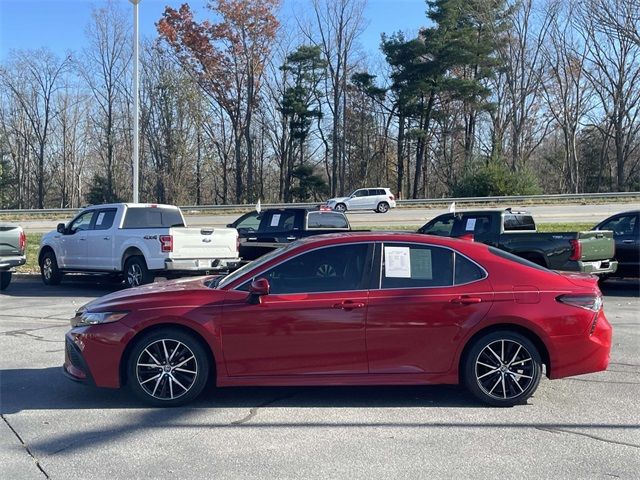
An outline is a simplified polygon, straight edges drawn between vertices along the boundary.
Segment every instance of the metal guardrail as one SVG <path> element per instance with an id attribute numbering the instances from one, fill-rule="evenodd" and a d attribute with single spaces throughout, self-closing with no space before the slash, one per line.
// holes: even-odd
<path id="1" fill-rule="evenodd" d="M 576 201 L 590 199 L 609 199 L 640 198 L 640 192 L 616 192 L 612 193 L 557 194 L 545 195 L 500 196 L 486 197 L 461 197 L 397 200 L 398 206 L 412 206 L 449 204 L 453 202 L 460 205 L 468 204 L 515 203 L 524 201 L 528 202 L 545 201 L 571 200 Z M 253 208 L 254 204 L 234 204 L 230 205 L 192 205 L 179 207 L 185 212 L 196 212 L 242 210 Z M 51 209 L 12 209 L 0 210 L 0 214 L 30 215 L 75 213 L 81 208 L 53 208 Z M 262 204 L 262 208 L 282 208 L 290 206 L 305 207 L 317 206 L 318 202 L 313 203 L 294 203 L 286 204 L 282 203 L 268 204 Z"/>

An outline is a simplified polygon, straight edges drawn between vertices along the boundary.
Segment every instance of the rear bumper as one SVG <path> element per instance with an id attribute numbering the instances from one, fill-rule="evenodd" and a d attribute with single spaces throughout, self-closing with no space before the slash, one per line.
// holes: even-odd
<path id="1" fill-rule="evenodd" d="M 570 261 L 558 268 L 556 268 L 557 270 L 573 272 L 577 272 L 597 275 L 606 274 L 611 274 L 617 272 L 618 262 L 615 260 L 602 260 L 600 261 Z"/>
<path id="2" fill-rule="evenodd" d="M 0 270 L 8 270 L 26 264 L 26 256 L 22 255 L 23 256 L 0 257 Z"/>
<path id="3" fill-rule="evenodd" d="M 551 361 L 550 379 L 555 379 L 584 374 L 597 372 L 606 370 L 609 365 L 612 335 L 612 328 L 601 309 L 597 316 L 593 333 L 587 332 L 580 335 L 572 336 L 552 337 L 552 342 L 558 346 L 554 351 L 550 351 Z"/>
<path id="4" fill-rule="evenodd" d="M 165 270 L 173 272 L 196 272 L 219 271 L 237 268 L 241 262 L 240 258 L 221 259 L 201 258 L 194 259 L 165 259 Z"/>

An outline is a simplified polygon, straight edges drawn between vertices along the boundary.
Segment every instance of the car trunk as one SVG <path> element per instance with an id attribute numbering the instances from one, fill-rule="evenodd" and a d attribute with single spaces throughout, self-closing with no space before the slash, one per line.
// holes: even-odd
<path id="1" fill-rule="evenodd" d="M 21 255 L 24 253 L 21 248 L 20 243 L 21 228 L 16 225 L 6 225 L 0 225 L 0 256 L 10 256 Z"/>

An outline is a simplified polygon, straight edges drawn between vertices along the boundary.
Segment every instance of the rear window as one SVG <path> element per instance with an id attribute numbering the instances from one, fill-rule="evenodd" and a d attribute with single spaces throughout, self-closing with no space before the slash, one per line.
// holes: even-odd
<path id="1" fill-rule="evenodd" d="M 455 269 L 454 267 L 455 274 L 454 281 L 456 285 L 465 284 L 480 280 L 486 277 L 486 274 L 479 266 L 460 254 L 456 253 L 455 258 Z"/>
<path id="2" fill-rule="evenodd" d="M 126 214 L 123 225 L 124 229 L 159 228 L 166 227 L 183 227 L 185 226 L 179 210 L 159 207 L 146 207 L 144 208 L 128 208 Z"/>
<path id="3" fill-rule="evenodd" d="M 504 231 L 535 230 L 535 224 L 532 215 L 525 215 L 505 214 L 504 217 Z"/>
<path id="4" fill-rule="evenodd" d="M 553 271 L 532 262 L 523 258 L 510 253 L 500 249 L 493 247 L 488 247 L 489 251 L 495 255 L 512 261 L 519 264 L 543 271 L 554 273 Z"/>
<path id="5" fill-rule="evenodd" d="M 333 228 L 348 229 L 349 227 L 348 221 L 344 215 L 336 212 L 309 212 L 307 220 L 307 229 L 320 229 Z"/>

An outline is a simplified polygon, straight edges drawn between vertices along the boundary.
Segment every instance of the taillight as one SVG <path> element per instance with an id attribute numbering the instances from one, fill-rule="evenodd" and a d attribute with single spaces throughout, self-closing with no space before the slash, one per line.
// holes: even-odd
<path id="1" fill-rule="evenodd" d="M 571 254 L 569 258 L 570 260 L 577 261 L 581 259 L 582 257 L 582 246 L 579 240 L 573 239 L 571 241 L 570 239 L 571 250 Z"/>
<path id="2" fill-rule="evenodd" d="M 389 197 L 389 198 L 392 202 L 395 198 L 393 194 L 390 194 Z"/>
<path id="3" fill-rule="evenodd" d="M 26 242 L 27 242 L 26 238 L 26 234 L 21 229 L 19 237 L 19 250 L 23 252 L 26 250 Z"/>
<path id="4" fill-rule="evenodd" d="M 601 296 L 597 294 L 565 294 L 557 297 L 556 300 L 561 303 L 597 312 L 602 308 L 603 301 Z"/>
<path id="5" fill-rule="evenodd" d="M 236 235 L 236 252 L 238 255 L 239 256 L 240 241 L 239 236 L 240 235 Z"/>
<path id="6" fill-rule="evenodd" d="M 161 245 L 161 252 L 166 253 L 173 252 L 173 236 L 171 235 L 160 235 L 159 238 Z"/>

